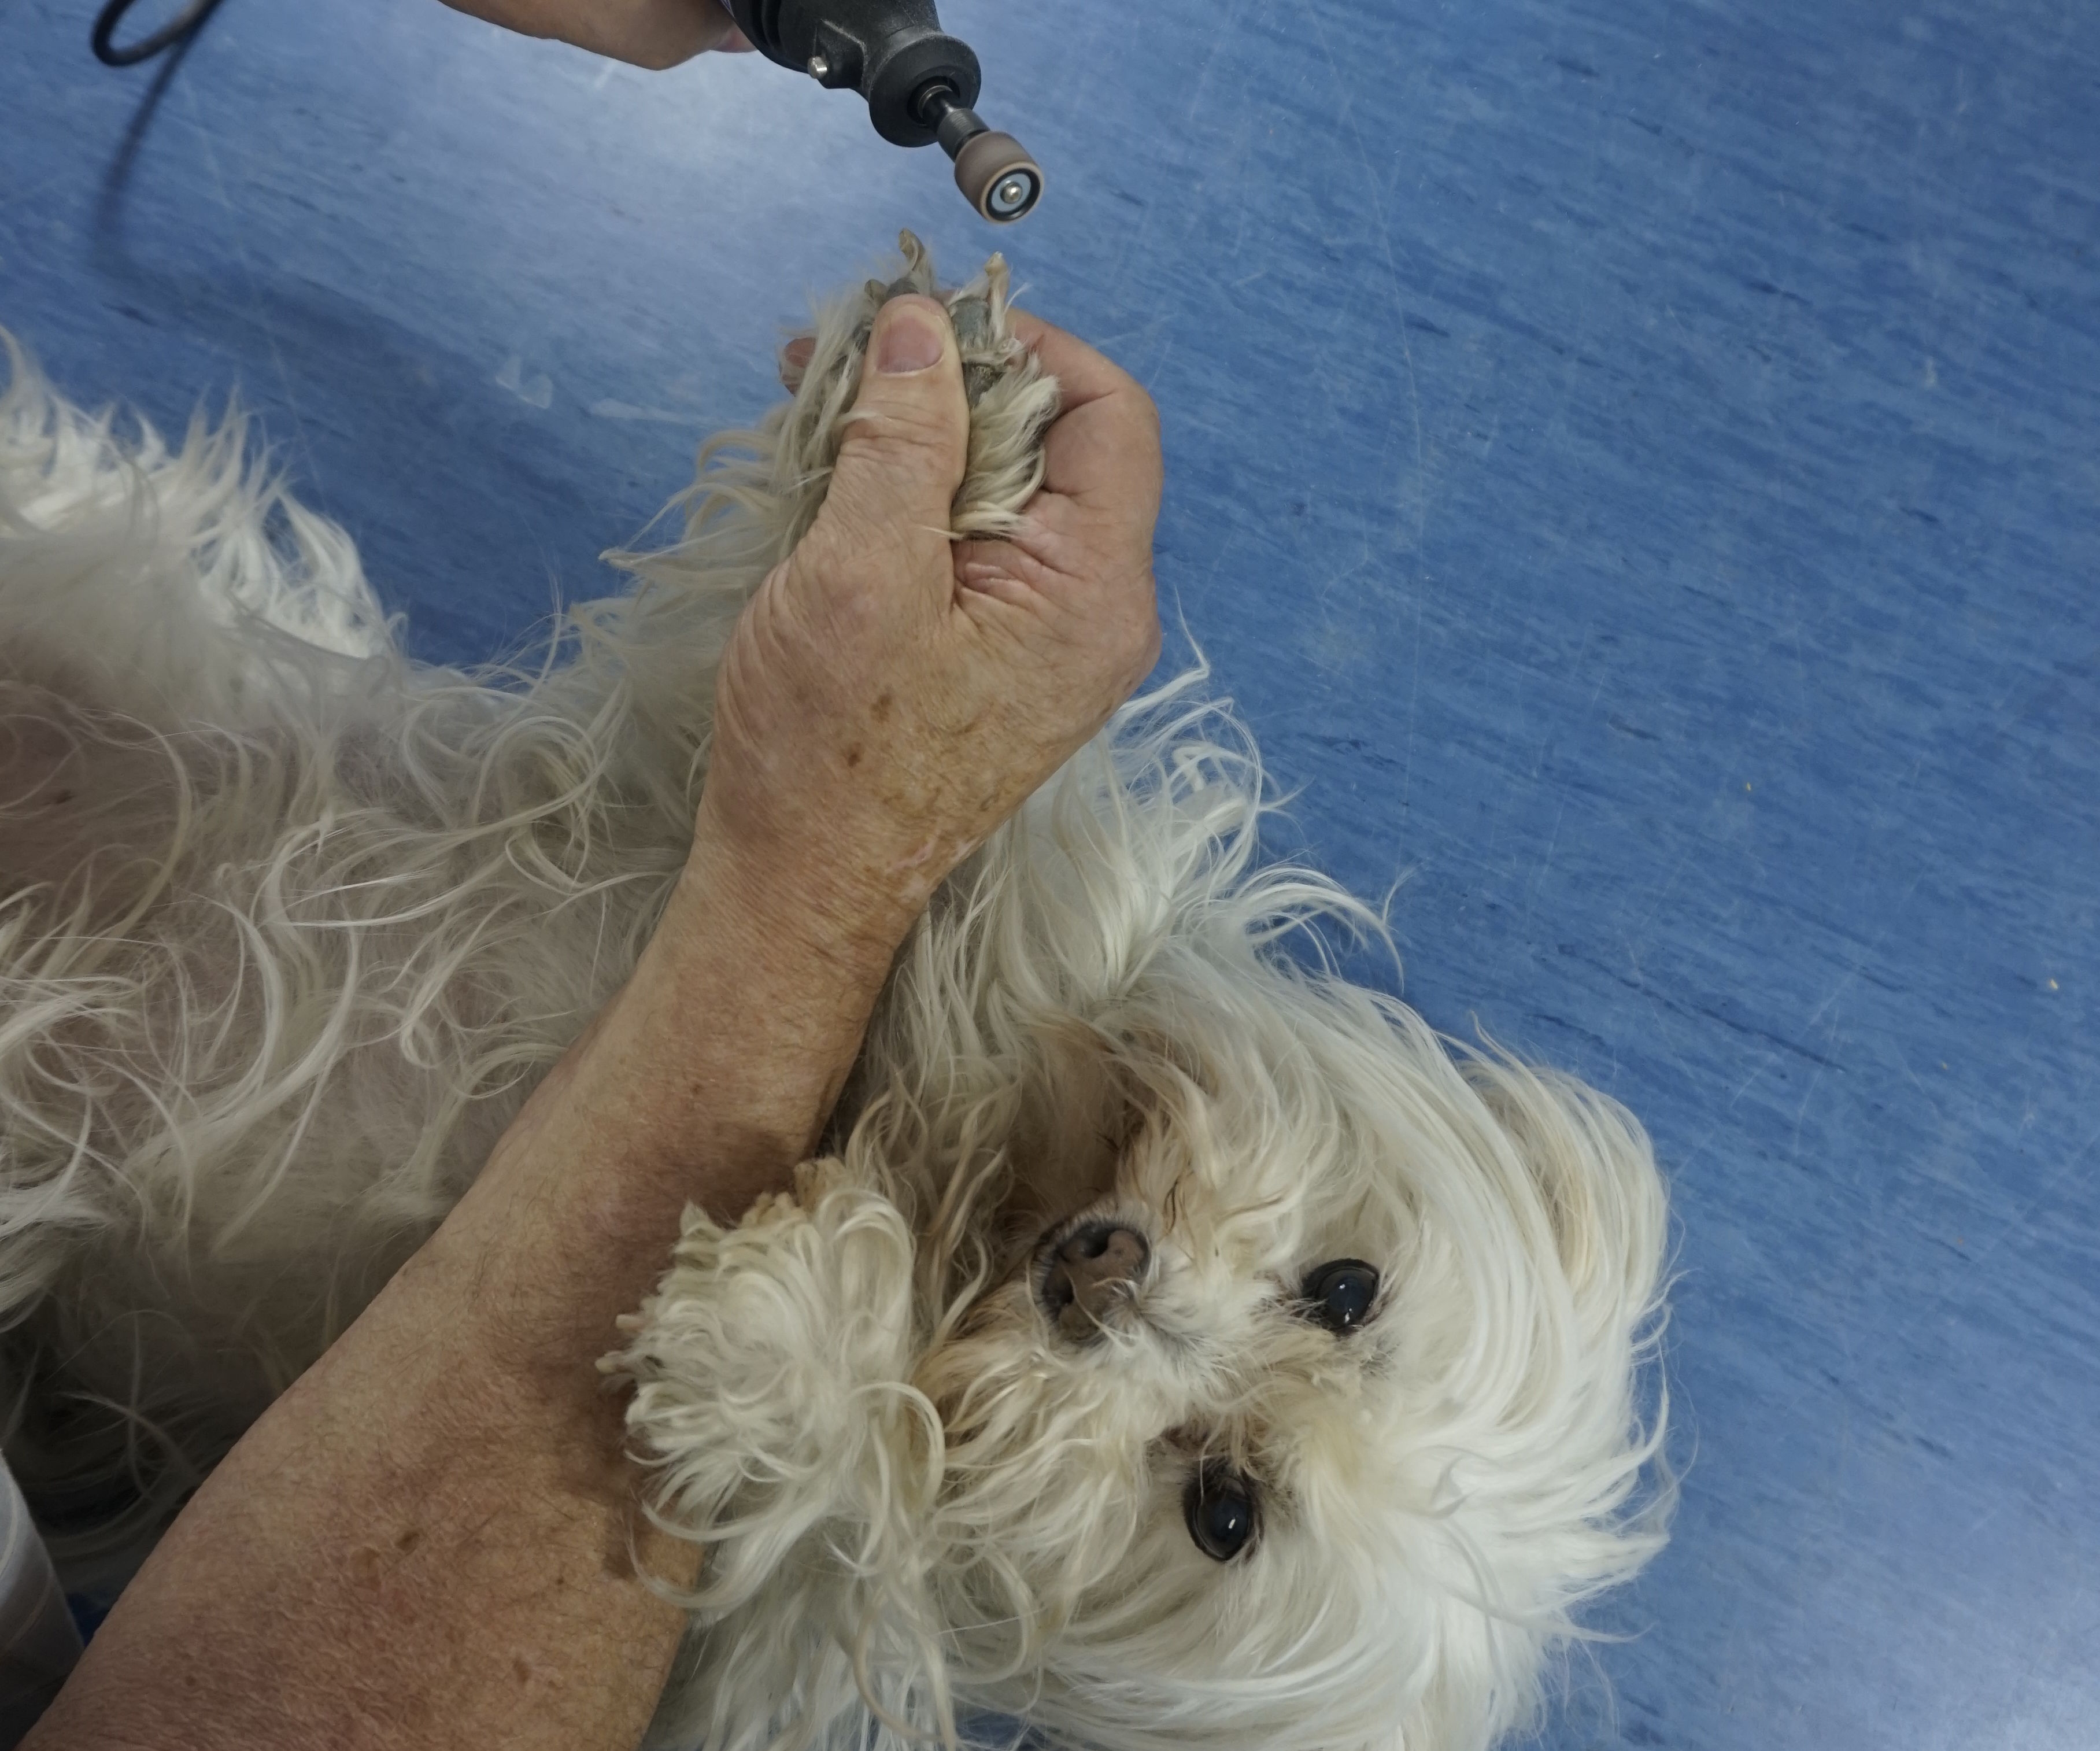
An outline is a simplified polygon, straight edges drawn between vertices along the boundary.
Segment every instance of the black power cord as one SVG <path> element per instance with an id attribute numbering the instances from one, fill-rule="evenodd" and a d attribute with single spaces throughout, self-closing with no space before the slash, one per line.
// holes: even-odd
<path id="1" fill-rule="evenodd" d="M 113 68 L 131 66 L 152 58 L 193 33 L 219 4 L 221 0 L 190 0 L 169 22 L 135 42 L 121 46 L 115 42 L 116 30 L 138 0 L 107 0 L 94 22 L 90 41 L 93 53 L 101 63 Z"/>

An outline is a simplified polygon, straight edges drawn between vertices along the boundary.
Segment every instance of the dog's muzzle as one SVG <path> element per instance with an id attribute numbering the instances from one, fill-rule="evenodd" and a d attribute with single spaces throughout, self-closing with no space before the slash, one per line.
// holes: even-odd
<path id="1" fill-rule="evenodd" d="M 1097 1336 L 1120 1310 L 1132 1304 L 1146 1277 L 1150 1262 L 1150 1246 L 1143 1234 L 1118 1223 L 1092 1222 L 1048 1242 L 1039 1272 L 1039 1298 L 1046 1316 L 1063 1336 L 1082 1342 Z"/>

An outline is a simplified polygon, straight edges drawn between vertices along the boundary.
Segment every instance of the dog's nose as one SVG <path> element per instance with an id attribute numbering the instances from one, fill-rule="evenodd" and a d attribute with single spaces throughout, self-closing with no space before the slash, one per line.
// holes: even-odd
<path id="1" fill-rule="evenodd" d="M 1086 1225 L 1057 1243 L 1048 1262 L 1042 1294 L 1047 1313 L 1061 1332 L 1075 1339 L 1091 1336 L 1101 1328 L 1114 1308 L 1129 1299 L 1145 1272 L 1149 1256 L 1149 1245 L 1140 1233 L 1122 1225 L 1105 1222 Z"/>

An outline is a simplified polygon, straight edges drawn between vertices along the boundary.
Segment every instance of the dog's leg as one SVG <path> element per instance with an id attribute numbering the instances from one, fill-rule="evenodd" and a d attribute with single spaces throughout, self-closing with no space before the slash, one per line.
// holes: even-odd
<path id="1" fill-rule="evenodd" d="M 918 1565 L 924 1516 L 933 1506 L 942 1464 L 942 1435 L 932 1408 L 911 1386 L 913 1238 L 902 1213 L 841 1162 L 828 1159 L 799 1169 L 793 1193 L 763 1199 L 733 1228 L 689 1209 L 671 1269 L 640 1314 L 628 1320 L 629 1345 L 600 1365 L 634 1385 L 627 1422 L 651 1521 L 704 1553 L 698 1584 L 670 1594 L 694 1612 L 693 1637 L 653 1736 L 665 1744 L 712 1743 L 761 1722 L 818 1736 L 838 1714 L 862 1705 L 854 1651 L 879 1653 L 885 1711 L 938 1722 L 945 1711 Z"/>

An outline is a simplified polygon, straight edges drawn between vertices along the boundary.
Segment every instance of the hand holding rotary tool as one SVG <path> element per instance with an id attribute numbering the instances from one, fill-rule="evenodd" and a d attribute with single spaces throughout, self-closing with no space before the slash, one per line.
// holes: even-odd
<path id="1" fill-rule="evenodd" d="M 967 44 L 942 30 L 933 0 L 611 0 L 582 5 L 576 0 L 447 0 L 447 3 L 510 29 L 554 37 L 646 66 L 669 66 L 710 47 L 749 47 L 833 89 L 853 89 L 864 96 L 877 133 L 896 144 L 916 147 L 938 142 L 955 163 L 956 183 L 979 214 L 995 223 L 1012 223 L 1031 211 L 1043 187 L 1042 170 L 1013 136 L 990 129 L 973 110 L 982 83 L 978 59 Z"/>
<path id="2" fill-rule="evenodd" d="M 1026 149 L 1009 135 L 993 130 L 972 110 L 982 83 L 978 59 L 966 43 L 942 31 L 934 0 L 448 0 L 446 3 L 512 29 L 551 37 L 645 66 L 668 67 L 709 48 L 752 47 L 776 63 L 807 74 L 829 89 L 853 89 L 864 96 L 877 133 L 894 143 L 914 147 L 938 142 L 955 162 L 956 183 L 977 211 L 994 223 L 1012 223 L 1032 210 L 1043 189 L 1043 173 Z"/>
<path id="3" fill-rule="evenodd" d="M 979 62 L 968 45 L 942 31 L 933 0 L 616 0 L 581 5 L 576 0 L 446 0 L 453 7 L 523 33 L 554 37 L 643 66 L 668 67 L 709 48 L 750 46 L 833 89 L 854 89 L 865 98 L 877 133 L 900 146 L 939 143 L 955 163 L 955 183 L 980 214 L 994 223 L 1012 223 L 1032 210 L 1043 187 L 1042 170 L 1013 136 L 991 130 L 972 109 L 982 84 Z M 150 59 L 195 33 L 219 0 L 189 0 L 173 19 L 145 36 L 120 45 L 116 34 L 136 0 L 105 0 L 91 33 L 94 53 L 108 65 L 123 68 Z"/>
<path id="4" fill-rule="evenodd" d="M 954 162 L 956 183 L 978 213 L 996 223 L 1017 221 L 1034 208 L 1043 188 L 1043 172 L 1012 136 L 990 130 L 972 109 L 982 85 L 979 62 L 968 44 L 942 31 L 933 0 L 726 0 L 737 25 L 751 44 L 777 63 L 805 73 L 827 88 L 856 90 L 866 99 L 876 131 L 893 143 L 915 148 L 938 141 Z"/>

